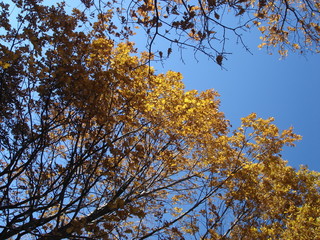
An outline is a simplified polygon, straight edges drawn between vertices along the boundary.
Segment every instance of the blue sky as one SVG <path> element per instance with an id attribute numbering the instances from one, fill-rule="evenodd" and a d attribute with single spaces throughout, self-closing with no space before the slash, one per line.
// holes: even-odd
<path id="1" fill-rule="evenodd" d="M 210 88 L 217 90 L 221 96 L 221 109 L 226 115 L 227 119 L 231 120 L 233 127 L 239 126 L 241 118 L 255 111 L 262 118 L 274 117 L 276 125 L 282 130 L 293 126 L 296 133 L 303 135 L 303 140 L 298 142 L 295 148 L 286 148 L 283 153 L 283 158 L 289 161 L 289 165 L 299 168 L 301 164 L 306 165 L 313 170 L 320 171 L 320 162 L 318 150 L 320 150 L 320 73 L 320 56 L 316 54 L 299 55 L 298 53 L 290 53 L 286 59 L 281 60 L 276 50 L 273 55 L 269 55 L 266 50 L 259 50 L 256 46 L 260 43 L 259 34 L 247 32 L 246 41 L 253 55 L 249 54 L 241 45 L 231 44 L 228 50 L 233 53 L 224 62 L 225 70 L 211 61 L 205 55 L 197 54 L 198 61 L 195 60 L 191 49 L 185 49 L 183 53 L 184 65 L 181 61 L 179 54 L 174 55 L 161 66 L 161 64 L 154 64 L 158 72 L 169 70 L 180 71 L 183 75 L 187 89 L 196 89 L 200 91 Z"/>

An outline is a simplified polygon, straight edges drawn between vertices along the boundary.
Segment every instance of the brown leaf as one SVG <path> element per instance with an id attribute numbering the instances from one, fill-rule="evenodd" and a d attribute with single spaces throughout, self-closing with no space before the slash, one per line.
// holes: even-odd
<path id="1" fill-rule="evenodd" d="M 223 57 L 222 55 L 218 55 L 216 58 L 217 65 L 218 64 L 221 66 L 222 65 Z"/>

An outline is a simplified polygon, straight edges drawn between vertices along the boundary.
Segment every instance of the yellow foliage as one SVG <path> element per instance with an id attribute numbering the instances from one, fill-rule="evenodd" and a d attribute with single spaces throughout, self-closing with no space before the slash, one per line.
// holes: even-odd
<path id="1" fill-rule="evenodd" d="M 320 174 L 303 168 L 297 171 L 288 165 L 281 155 L 283 146 L 293 146 L 301 137 L 293 132 L 292 128 L 281 131 L 274 123 L 274 118 L 262 119 L 253 113 L 241 119 L 241 125 L 233 130 L 219 107 L 219 94 L 212 89 L 201 92 L 185 90 L 182 74 L 177 72 L 157 73 L 148 61 L 154 57 L 150 52 L 138 53 L 128 36 L 132 34 L 127 24 L 118 32 L 113 22 L 113 14 L 122 11 L 109 2 L 104 13 L 100 12 L 96 18 L 84 15 L 86 11 L 75 10 L 68 16 L 63 3 L 53 7 L 42 6 L 39 1 L 21 1 L 25 10 L 31 12 L 20 22 L 22 31 L 9 31 L 9 24 L 1 23 L 8 33 L 1 36 L 1 70 L 6 81 L 0 116 L 1 149 L 0 170 L 0 207 L 3 213 L 0 217 L 1 225 L 9 227 L 0 229 L 0 239 L 19 237 L 43 239 L 51 238 L 138 239 L 157 237 L 168 239 L 195 238 L 210 239 L 319 239 Z M 213 11 L 215 5 L 223 4 L 215 1 L 204 2 L 202 6 L 186 6 L 180 1 L 171 1 L 168 9 L 153 5 L 154 1 L 138 1 L 136 13 L 132 9 L 127 13 L 136 16 L 145 26 L 156 25 L 152 17 L 155 12 L 165 11 L 178 17 L 182 10 L 176 6 L 186 7 L 195 16 L 202 11 Z M 270 3 L 260 1 L 261 13 L 256 14 L 259 20 L 255 23 L 265 35 L 263 40 L 267 46 L 282 43 L 289 43 L 288 36 L 293 29 L 288 28 L 288 32 L 278 28 L 281 18 L 269 4 L 270 12 L 262 10 Z M 192 17 L 188 21 L 178 22 L 176 27 L 183 27 L 187 33 L 195 22 Z M 204 32 L 198 31 L 194 39 L 198 41 L 205 38 Z M 82 1 L 86 8 L 90 8 L 91 1 Z M 3 17 L 9 11 L 1 4 Z M 269 25 L 261 26 L 263 20 L 271 21 Z M 280 48 L 281 54 L 286 54 L 286 48 Z M 20 10 L 20 1 L 15 2 Z M 216 12 L 215 19 L 221 16 Z"/>

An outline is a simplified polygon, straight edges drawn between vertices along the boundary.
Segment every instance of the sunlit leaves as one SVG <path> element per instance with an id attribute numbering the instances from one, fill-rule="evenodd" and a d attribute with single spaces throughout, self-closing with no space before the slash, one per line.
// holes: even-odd
<path id="1" fill-rule="evenodd" d="M 0 238 L 23 238 L 52 239 L 75 238 L 114 239 L 176 238 L 215 239 L 223 238 L 280 239 L 317 239 L 319 231 L 319 173 L 311 172 L 304 168 L 298 171 L 288 166 L 281 156 L 283 146 L 293 146 L 301 137 L 293 133 L 292 128 L 282 131 L 277 128 L 273 118 L 266 119 L 258 118 L 254 113 L 242 119 L 242 125 L 234 131 L 219 108 L 219 94 L 213 90 L 199 92 L 195 90 L 185 91 L 181 73 L 171 71 L 159 73 L 150 66 L 150 58 L 156 57 L 150 51 L 138 53 L 133 42 L 128 39 L 133 34 L 128 26 L 118 29 L 113 21 L 115 12 L 122 12 L 112 3 L 106 4 L 107 10 L 96 15 L 85 15 L 93 5 L 88 1 L 82 1 L 85 6 L 85 11 L 74 9 L 68 13 L 65 3 L 54 6 L 43 6 L 37 1 L 17 1 L 16 6 L 20 11 L 17 28 L 7 20 L 2 23 L 0 65 L 1 80 L 0 151 Z M 183 14 L 184 1 L 175 1 L 167 8 L 155 7 L 153 1 L 144 1 L 136 6 L 141 7 L 135 17 L 146 27 L 154 27 L 157 21 L 150 17 L 158 11 L 166 11 L 168 17 L 184 15 L 177 26 L 193 33 L 194 40 L 201 41 L 214 32 L 192 31 L 193 26 L 200 11 L 210 11 L 223 2 L 204 1 L 202 6 L 187 6 L 189 14 Z M 217 63 L 221 64 L 225 56 L 219 52 L 215 55 Z M 2 4 L 2 17 L 8 18 L 8 8 Z M 161 56 L 170 55 L 173 50 L 170 46 Z M 262 31 L 269 31 L 256 21 Z M 266 2 L 260 1 L 260 8 L 266 6 Z M 215 18 L 222 18 L 217 11 Z M 297 31 L 289 27 L 287 31 Z M 279 19 L 274 17 L 275 24 Z"/>

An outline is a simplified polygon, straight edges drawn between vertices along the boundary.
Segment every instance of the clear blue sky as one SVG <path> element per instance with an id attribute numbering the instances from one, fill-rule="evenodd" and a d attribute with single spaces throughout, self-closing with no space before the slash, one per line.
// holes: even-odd
<path id="1" fill-rule="evenodd" d="M 260 50 L 256 47 L 260 42 L 258 34 L 247 32 L 246 40 L 253 55 L 246 52 L 241 45 L 231 44 L 228 50 L 233 53 L 224 63 L 225 70 L 202 55 L 198 54 L 198 63 L 194 58 L 192 50 L 184 49 L 184 57 L 185 65 L 181 62 L 179 54 L 174 55 L 162 66 L 156 63 L 156 69 L 160 72 L 171 70 L 182 72 L 187 89 L 204 90 L 210 88 L 217 90 L 221 96 L 221 109 L 226 115 L 227 119 L 231 120 L 233 127 L 239 126 L 240 118 L 255 111 L 260 118 L 275 117 L 275 123 L 282 130 L 293 126 L 297 134 L 303 135 L 303 140 L 298 142 L 295 148 L 286 148 L 282 155 L 284 159 L 288 160 L 290 165 L 298 168 L 300 164 L 308 165 L 309 169 L 320 171 L 320 159 L 319 155 L 320 143 L 320 60 L 320 54 L 310 54 L 303 56 L 296 53 L 290 53 L 286 59 L 281 60 L 276 50 L 273 55 L 269 55 L 265 50 Z"/>

